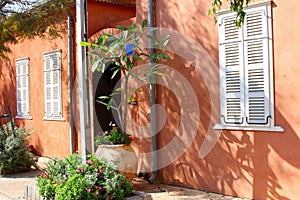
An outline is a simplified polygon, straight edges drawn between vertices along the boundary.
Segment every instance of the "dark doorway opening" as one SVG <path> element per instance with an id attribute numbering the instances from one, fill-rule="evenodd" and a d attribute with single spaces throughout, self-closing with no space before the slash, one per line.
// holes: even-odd
<path id="1" fill-rule="evenodd" d="M 112 76 L 116 67 L 116 65 L 112 64 L 107 67 L 107 68 L 103 74 L 100 72 L 93 72 L 96 73 L 100 73 L 100 77 L 95 93 L 95 110 L 96 116 L 100 126 L 101 130 L 97 130 L 100 131 L 107 131 L 110 129 L 109 125 L 111 122 L 117 124 L 118 124 L 118 119 L 114 119 L 113 114 L 114 112 L 116 117 L 116 111 L 112 109 L 108 110 L 106 106 L 98 102 L 100 96 L 108 96 L 113 93 L 116 88 L 120 87 L 120 83 L 119 81 L 121 77 L 120 73 L 116 74 L 112 80 Z M 114 99 L 117 103 L 120 102 L 120 95 L 114 95 Z"/>

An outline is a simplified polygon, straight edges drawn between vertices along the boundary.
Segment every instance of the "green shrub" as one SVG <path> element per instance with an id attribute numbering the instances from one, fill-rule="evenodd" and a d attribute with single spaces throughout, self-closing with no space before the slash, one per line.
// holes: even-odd
<path id="1" fill-rule="evenodd" d="M 117 172 L 115 165 L 107 160 L 101 159 L 100 160 L 90 154 L 85 164 L 83 162 L 80 156 L 76 154 L 73 154 L 63 160 L 54 159 L 50 162 L 42 175 L 38 177 L 39 194 L 45 199 L 70 200 L 104 200 L 108 199 L 117 200 L 121 200 L 130 195 L 133 189 L 132 185 L 125 177 L 125 176 Z"/>
<path id="2" fill-rule="evenodd" d="M 103 145 L 117 145 L 122 144 L 129 145 L 133 139 L 134 138 L 130 135 L 124 132 L 113 124 L 109 126 L 111 126 L 111 129 L 107 132 L 97 135 L 96 138 L 95 145 L 97 146 L 102 144 Z"/>
<path id="3" fill-rule="evenodd" d="M 5 126 L 0 128 L 0 169 L 3 170 L 15 170 L 16 172 L 30 169 L 31 166 L 35 164 L 37 160 L 34 156 L 30 151 L 28 147 L 29 147 L 28 141 L 27 139 L 30 134 L 27 132 L 25 128 L 21 128 L 15 127 L 14 134 L 13 133 L 12 128 L 10 123 L 7 123 Z"/>

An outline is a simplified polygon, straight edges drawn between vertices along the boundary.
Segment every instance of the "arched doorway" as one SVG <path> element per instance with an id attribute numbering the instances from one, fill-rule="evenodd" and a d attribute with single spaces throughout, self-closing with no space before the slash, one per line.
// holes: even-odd
<path id="1" fill-rule="evenodd" d="M 95 128 L 94 126 L 95 135 L 103 131 L 108 131 L 109 129 L 109 125 L 111 122 L 115 124 L 117 119 L 114 119 L 113 114 L 115 111 L 112 109 L 108 110 L 106 106 L 98 102 L 100 96 L 108 96 L 113 93 L 116 88 L 120 87 L 120 85 L 119 81 L 121 77 L 120 73 L 117 73 L 112 79 L 112 77 L 114 70 L 113 70 L 115 65 L 111 63 L 107 68 L 104 73 L 96 71 L 93 74 L 93 84 L 95 89 L 94 94 L 94 110 L 95 108 L 94 116 L 95 114 L 94 120 Z M 114 95 L 114 99 L 116 102 L 120 101 L 120 97 Z"/>

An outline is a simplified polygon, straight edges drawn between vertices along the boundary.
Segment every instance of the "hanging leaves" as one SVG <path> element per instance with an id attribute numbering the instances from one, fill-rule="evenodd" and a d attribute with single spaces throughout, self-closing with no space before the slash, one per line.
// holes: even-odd
<path id="1" fill-rule="evenodd" d="M 230 6 L 229 8 L 232 12 L 236 12 L 237 14 L 236 18 L 235 23 L 237 27 L 240 27 L 243 22 L 244 22 L 245 16 L 246 13 L 244 12 L 243 7 L 247 5 L 252 0 L 227 0 Z M 214 16 L 215 24 L 217 21 L 217 10 L 221 9 L 224 0 L 213 0 L 211 9 L 208 10 L 208 15 L 209 15 L 213 14 Z"/>
<path id="2" fill-rule="evenodd" d="M 66 19 L 66 14 L 69 8 L 73 7 L 75 4 L 75 0 L 60 0 L 42 1 L 42 3 L 37 3 L 41 1 L 35 0 L 6 0 L 0 2 L 0 57 L 7 58 L 7 54 L 11 52 L 8 46 L 9 43 L 16 43 L 21 40 L 26 38 L 43 37 L 48 36 L 52 38 L 60 37 L 61 33 L 67 30 L 65 21 Z"/>

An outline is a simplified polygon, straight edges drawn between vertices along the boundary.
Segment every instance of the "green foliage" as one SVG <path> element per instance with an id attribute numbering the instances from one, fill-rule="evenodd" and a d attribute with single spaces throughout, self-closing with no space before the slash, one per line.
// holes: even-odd
<path id="1" fill-rule="evenodd" d="M 13 134 L 12 128 L 10 123 L 8 123 L 5 128 L 1 127 L 0 130 L 0 169 L 9 170 L 17 170 L 15 171 L 21 170 L 19 171 L 27 170 L 33 165 L 35 165 L 36 161 L 37 161 L 33 154 L 29 151 L 29 145 L 27 139 L 27 138 L 30 134 L 23 128 L 21 128 L 15 127 L 15 134 Z"/>
<path id="2" fill-rule="evenodd" d="M 65 31 L 67 26 L 64 22 L 66 19 L 66 14 L 67 10 L 75 5 L 75 0 L 60 0 L 42 1 L 39 3 L 41 1 L 28 0 L 5 0 L 0 3 L 0 57 L 7 58 L 7 53 L 10 53 L 10 50 L 8 46 L 9 43 L 16 43 L 21 40 L 25 38 L 32 38 L 38 36 L 42 37 L 47 36 L 54 38 L 59 37 L 61 33 Z"/>
<path id="3" fill-rule="evenodd" d="M 130 196 L 133 189 L 133 187 L 130 181 L 126 180 L 125 176 L 117 172 L 116 167 L 113 163 L 103 159 L 100 160 L 90 154 L 85 164 L 78 154 L 73 154 L 63 160 L 55 159 L 48 164 L 44 174 L 38 177 L 38 181 L 39 193 L 44 199 L 49 200 L 54 198 L 58 200 L 107 200 L 105 199 L 120 200 L 125 199 L 125 197 Z"/>
<path id="4" fill-rule="evenodd" d="M 252 0 L 227 0 L 230 6 L 230 10 L 233 12 L 236 12 L 237 14 L 236 21 L 235 19 L 236 26 L 240 27 L 243 22 L 244 22 L 245 14 L 246 14 L 243 9 L 244 6 L 249 4 L 248 3 Z M 221 8 L 223 4 L 222 1 L 224 0 L 213 0 L 212 4 L 212 8 L 208 11 L 209 16 L 211 13 L 215 16 L 214 17 L 215 22 L 217 22 L 217 9 L 219 9 Z"/>
<path id="5" fill-rule="evenodd" d="M 169 57 L 163 50 L 169 42 L 169 35 L 166 35 L 161 38 L 155 38 L 154 35 L 155 28 L 146 29 L 147 23 L 145 19 L 140 26 L 133 24 L 127 27 L 121 26 L 117 26 L 120 32 L 117 36 L 104 33 L 93 43 L 81 42 L 81 45 L 90 47 L 90 62 L 93 71 L 96 70 L 103 73 L 108 69 L 108 66 L 115 66 L 109 70 L 113 70 L 112 79 L 118 73 L 120 73 L 124 79 L 124 83 L 122 83 L 122 88 L 117 88 L 113 93 L 108 96 L 100 96 L 97 102 L 104 105 L 109 109 L 114 109 L 118 115 L 118 120 L 121 124 L 119 125 L 123 133 L 126 133 L 126 118 L 128 107 L 128 102 L 134 102 L 133 94 L 129 94 L 130 88 L 129 83 L 129 79 L 135 79 L 144 80 L 148 79 L 152 84 L 154 75 L 164 75 L 158 71 L 160 68 L 158 62 L 162 60 L 168 60 Z M 133 69 L 138 61 L 150 63 L 150 59 L 155 65 L 147 72 L 143 72 L 143 74 L 133 73 Z M 146 42 L 145 37 L 152 41 L 155 50 L 152 54 L 147 53 L 149 49 L 141 49 L 141 43 Z M 113 99 L 117 96 L 121 97 L 121 101 Z M 135 90 L 135 93 L 139 90 Z"/>
<path id="6" fill-rule="evenodd" d="M 112 129 L 111 129 L 107 132 L 99 134 L 96 136 L 96 140 L 95 142 L 96 146 L 101 145 L 99 144 L 109 145 L 113 145 L 122 144 L 129 145 L 133 139 L 134 138 L 130 135 L 125 133 L 114 125 L 112 125 Z"/>

